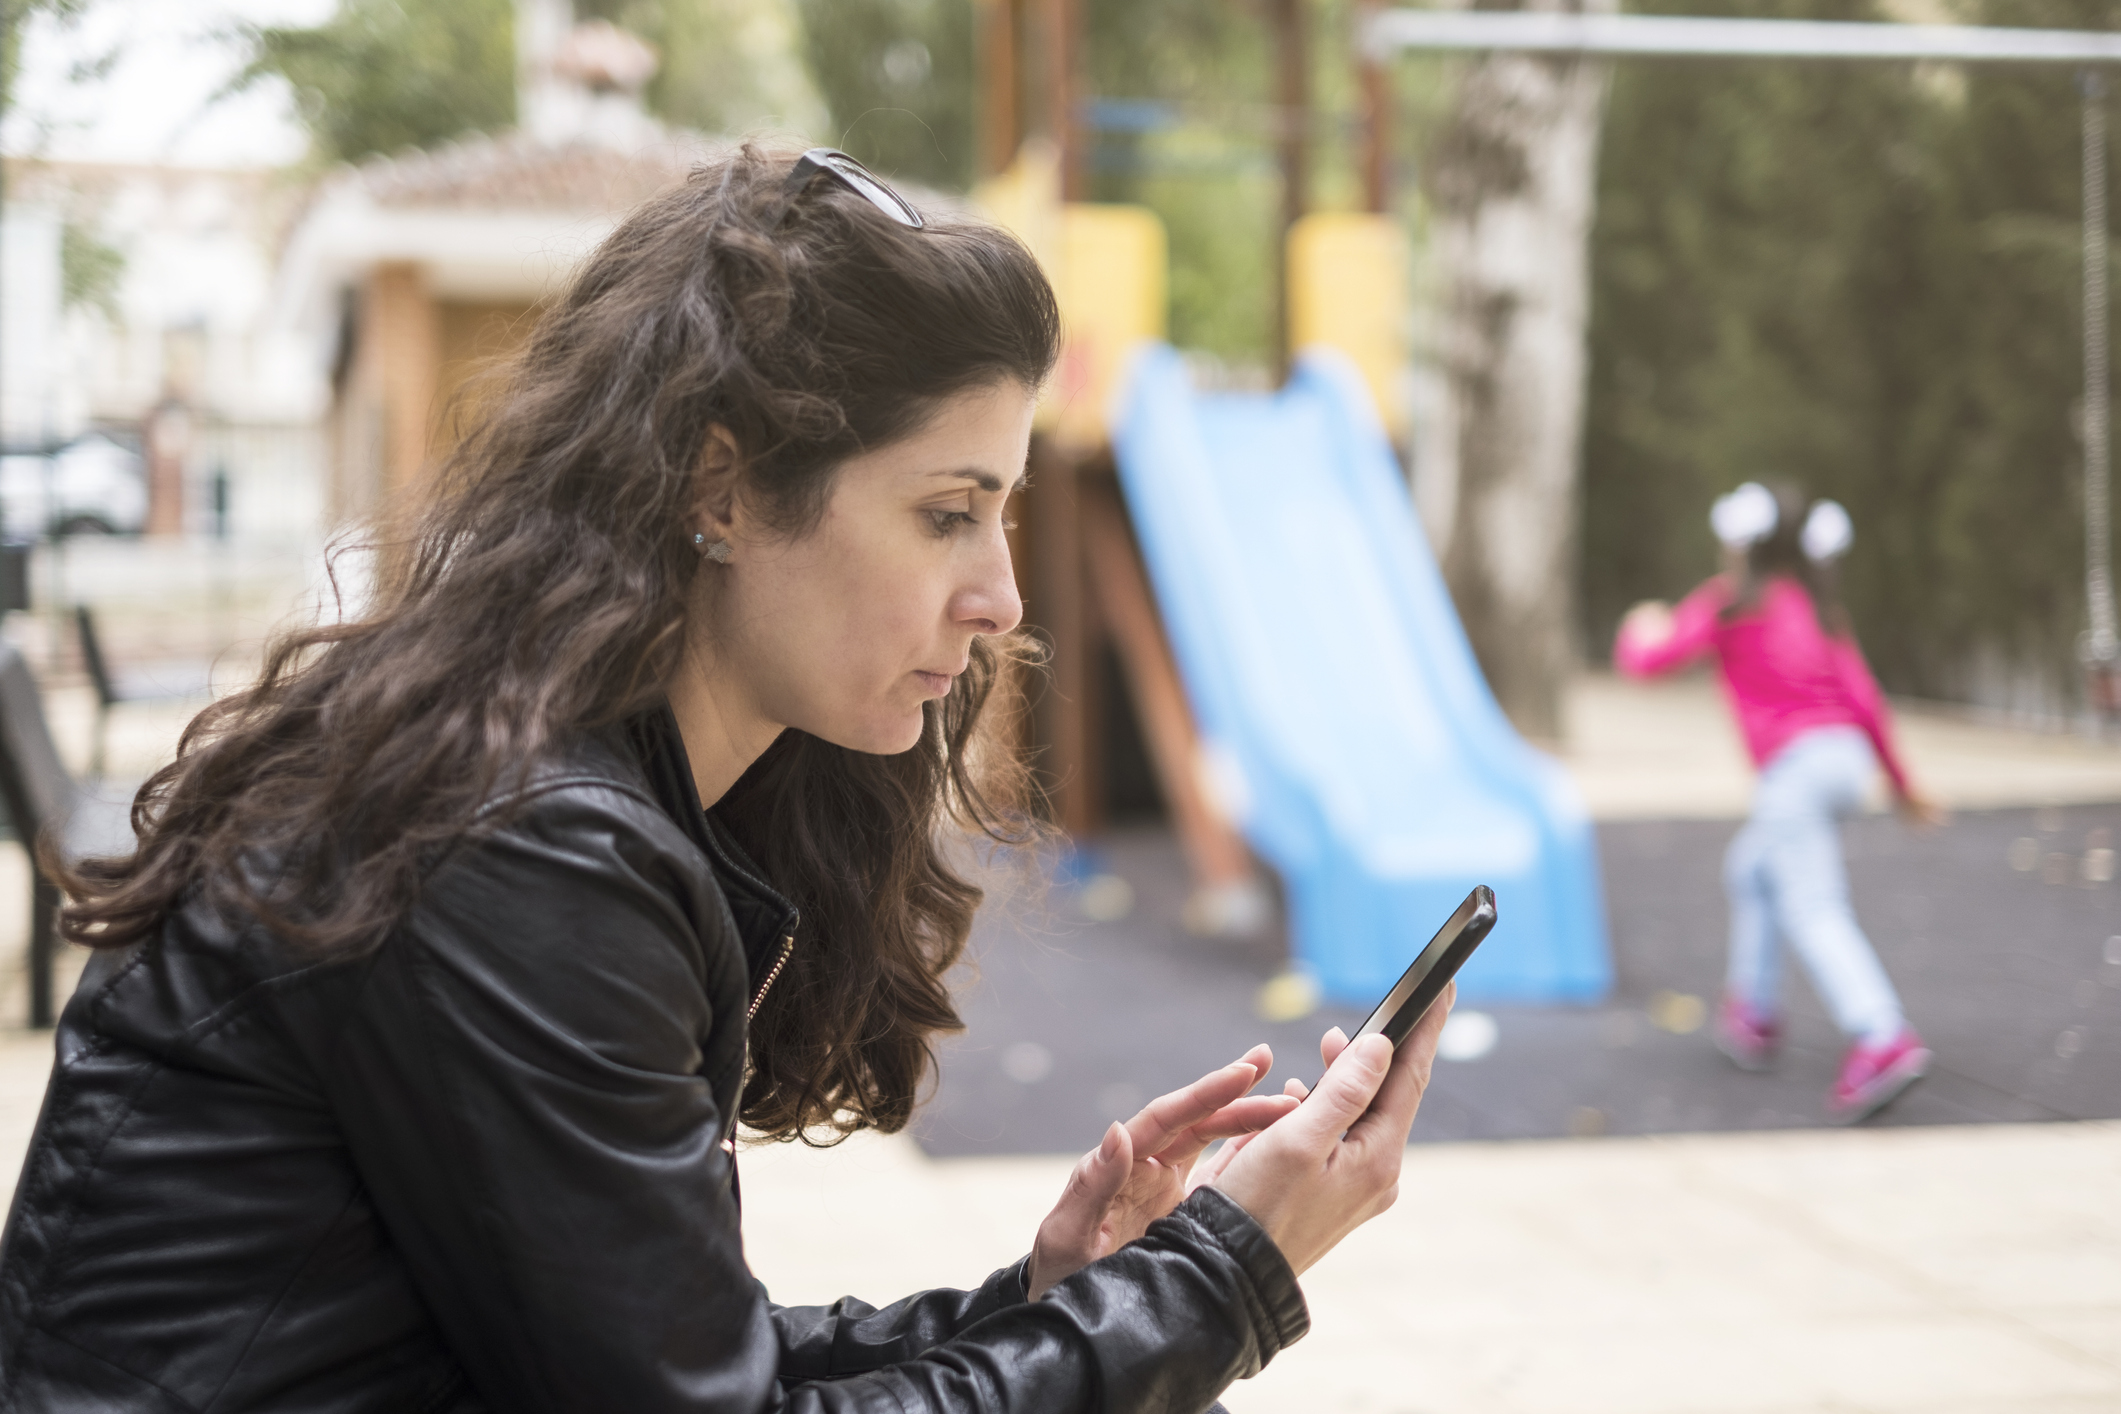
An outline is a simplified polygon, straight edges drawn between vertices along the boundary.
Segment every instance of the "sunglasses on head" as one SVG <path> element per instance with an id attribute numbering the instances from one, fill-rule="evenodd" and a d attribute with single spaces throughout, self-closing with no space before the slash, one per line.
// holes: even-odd
<path id="1" fill-rule="evenodd" d="M 842 186 L 862 197 L 884 214 L 903 226 L 917 230 L 924 228 L 926 222 L 916 209 L 881 179 L 850 155 L 837 149 L 818 147 L 804 152 L 794 165 L 783 185 L 784 202 L 791 203 L 820 175 L 829 176 Z"/>

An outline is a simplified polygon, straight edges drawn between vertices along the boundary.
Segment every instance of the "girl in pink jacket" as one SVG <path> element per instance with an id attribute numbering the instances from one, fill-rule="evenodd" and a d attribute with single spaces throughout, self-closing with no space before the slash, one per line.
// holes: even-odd
<path id="1" fill-rule="evenodd" d="M 1858 807 L 1876 766 L 1884 768 L 1901 814 L 1916 824 L 1936 823 L 1943 815 L 1915 791 L 1895 748 L 1887 707 L 1832 591 L 1832 570 L 1853 539 L 1849 517 L 1835 501 L 1806 504 L 1796 492 L 1747 483 L 1717 502 L 1710 519 L 1726 551 L 1726 571 L 1702 584 L 1674 609 L 1656 601 L 1635 606 L 1621 624 L 1614 654 L 1616 667 L 1634 677 L 1651 677 L 1714 654 L 1729 702 L 1760 776 L 1751 817 L 1729 847 L 1724 870 L 1731 911 L 1728 982 L 1716 1025 L 1716 1043 L 1741 1068 L 1760 1071 L 1771 1064 L 1780 1045 L 1780 944 L 1794 948 L 1850 1046 L 1826 1104 L 1830 1117 L 1846 1124 L 1875 1113 L 1925 1073 L 1932 1057 L 1904 1016 L 1898 996 L 1851 910 L 1837 821 Z"/>

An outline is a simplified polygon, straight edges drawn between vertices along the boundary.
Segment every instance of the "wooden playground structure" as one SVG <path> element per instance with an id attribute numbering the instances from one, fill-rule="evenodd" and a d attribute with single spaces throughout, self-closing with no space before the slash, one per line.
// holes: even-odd
<path id="1" fill-rule="evenodd" d="M 1135 351 L 1166 336 L 1168 256 L 1163 226 L 1148 208 L 1087 201 L 1087 142 L 1077 79 L 1081 10 L 1078 0 L 984 0 L 979 6 L 983 173 L 974 196 L 986 213 L 1020 235 L 1045 265 L 1061 302 L 1066 341 L 1062 362 L 1040 408 L 1031 454 L 1031 477 L 1012 542 L 1028 626 L 1048 644 L 1051 661 L 1026 725 L 1058 825 L 1077 841 L 1093 836 L 1108 823 L 1118 734 L 1132 726 L 1193 877 L 1188 923 L 1202 933 L 1241 930 L 1258 921 L 1259 875 L 1207 761 L 1130 525 L 1110 446 L 1109 411 Z M 1382 68 L 1365 60 L 1361 79 L 1371 110 L 1363 156 L 1365 212 L 1306 211 L 1306 61 L 1298 0 L 1269 0 L 1276 41 L 1277 152 L 1282 179 L 1276 309 L 1277 358 L 1283 374 L 1294 351 L 1319 343 L 1337 348 L 1361 369 L 1389 431 L 1405 430 L 1397 383 L 1404 360 L 1407 252 L 1399 225 L 1385 214 Z"/>

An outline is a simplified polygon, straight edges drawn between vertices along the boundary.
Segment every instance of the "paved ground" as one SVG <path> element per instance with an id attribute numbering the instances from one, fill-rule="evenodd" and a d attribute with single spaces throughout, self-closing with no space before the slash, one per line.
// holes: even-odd
<path id="1" fill-rule="evenodd" d="M 2121 1396 L 2121 1123 L 2095 1122 L 1425 1145 L 1409 1151 L 1398 1206 L 1357 1233 L 1303 1279 L 1314 1330 L 1261 1374 L 1223 1396 L 1232 1414 L 2116 1414 Z M 1068 1161 L 1052 1158 L 927 1159 L 906 1140 L 859 1139 L 835 1151 L 753 1150 L 744 1157 L 747 1259 L 780 1301 L 821 1302 L 852 1292 L 877 1301 L 931 1284 L 964 1285 L 1020 1254 L 1063 1183 Z"/>
<path id="2" fill-rule="evenodd" d="M 2088 882 L 2085 858 L 2121 839 L 2121 805 L 1964 812 L 1944 831 L 1916 836 L 1885 816 L 1855 820 L 1845 834 L 1858 910 L 1939 1058 L 1937 1073 L 1879 1119 L 1885 1125 L 2121 1116 L 2121 941 L 2121 881 Z M 1083 922 L 1071 894 L 1056 894 L 1042 915 L 988 916 L 977 935 L 981 976 L 966 994 L 967 1033 L 946 1046 L 940 1090 L 918 1125 L 922 1145 L 936 1155 L 1079 1151 L 1145 1098 L 1233 1057 L 1259 1038 L 1274 1044 L 1281 1073 L 1316 1076 L 1315 1038 L 1328 1025 L 1360 1022 L 1362 1008 L 1326 1007 L 1307 1021 L 1274 1025 L 1254 1019 L 1254 994 L 1279 963 L 1279 941 L 1236 945 L 1189 936 L 1178 922 L 1185 882 L 1174 844 L 1147 830 L 1105 841 L 1107 866 L 1134 887 L 1136 909 L 1119 923 Z M 1607 822 L 1599 830 L 1619 980 L 1610 1004 L 1591 1008 L 1494 1008 L 1495 1046 L 1477 1059 L 1442 1062 L 1415 1137 L 1424 1141 L 1799 1127 L 1820 1124 L 1820 1102 L 1838 1064 L 1840 1043 L 1805 982 L 1791 983 L 1791 1047 L 1774 1075 L 1741 1074 L 1711 1050 L 1700 1020 L 1719 989 L 1724 944 L 1718 863 L 1733 821 Z"/>

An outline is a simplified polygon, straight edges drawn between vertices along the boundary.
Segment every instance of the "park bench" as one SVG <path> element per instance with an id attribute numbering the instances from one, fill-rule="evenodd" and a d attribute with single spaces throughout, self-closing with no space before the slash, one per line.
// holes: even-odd
<path id="1" fill-rule="evenodd" d="M 67 859 L 129 853 L 134 845 L 127 802 L 90 795 L 68 772 L 53 743 L 38 686 L 20 650 L 0 640 L 0 800 L 19 840 L 31 854 L 32 882 L 28 949 L 30 1026 L 49 1027 L 54 1020 L 54 963 L 59 892 L 36 861 L 36 843 L 50 833 Z"/>
<path id="2" fill-rule="evenodd" d="M 74 605 L 75 625 L 84 664 L 96 694 L 98 706 L 88 779 L 99 782 L 104 772 L 107 725 L 113 707 L 125 704 L 170 701 L 209 695 L 209 668 L 203 663 L 158 664 L 151 668 L 125 673 L 114 671 L 104 651 L 93 611 L 86 603 Z"/>

